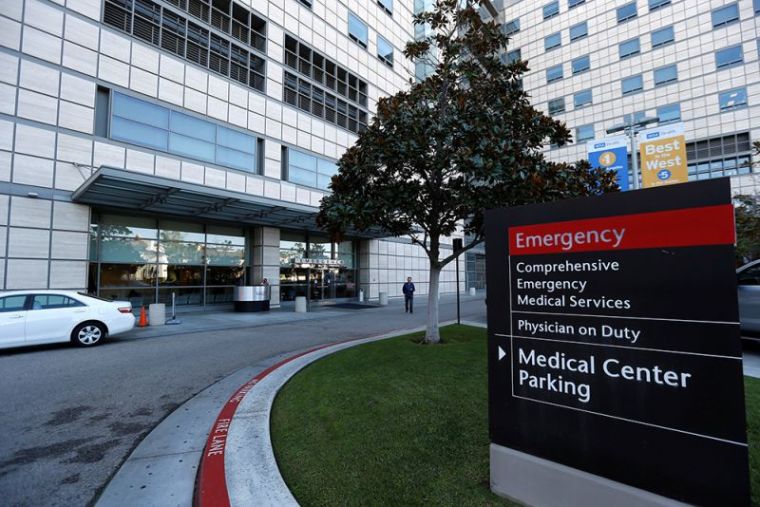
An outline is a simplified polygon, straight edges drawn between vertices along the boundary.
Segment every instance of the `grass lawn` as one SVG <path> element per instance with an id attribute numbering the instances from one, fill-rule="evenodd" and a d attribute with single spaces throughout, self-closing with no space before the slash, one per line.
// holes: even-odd
<path id="1" fill-rule="evenodd" d="M 276 456 L 285 480 L 300 503 L 305 506 L 330 505 L 511 505 L 489 491 L 486 348 L 486 333 L 484 329 L 460 326 L 442 328 L 443 346 L 422 346 L 416 343 L 420 335 L 408 335 L 351 348 L 316 362 L 291 379 L 278 396 L 273 409 L 271 428 Z M 746 378 L 746 393 L 753 505 L 760 505 L 760 380 Z"/>

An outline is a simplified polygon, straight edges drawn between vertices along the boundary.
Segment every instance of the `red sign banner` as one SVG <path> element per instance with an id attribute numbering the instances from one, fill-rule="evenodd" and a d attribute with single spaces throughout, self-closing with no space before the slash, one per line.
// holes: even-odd
<path id="1" fill-rule="evenodd" d="M 638 249 L 730 244 L 735 244 L 733 206 L 729 204 L 676 210 L 624 215 L 513 227 L 509 229 L 509 256 L 528 255 Z"/>

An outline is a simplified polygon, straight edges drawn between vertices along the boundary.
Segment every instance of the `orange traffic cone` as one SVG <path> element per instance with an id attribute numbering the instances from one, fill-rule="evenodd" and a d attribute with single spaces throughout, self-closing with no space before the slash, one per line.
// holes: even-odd
<path id="1" fill-rule="evenodd" d="M 141 306 L 140 317 L 138 325 L 138 327 L 147 327 L 149 323 L 148 322 L 146 311 L 144 306 Z"/>

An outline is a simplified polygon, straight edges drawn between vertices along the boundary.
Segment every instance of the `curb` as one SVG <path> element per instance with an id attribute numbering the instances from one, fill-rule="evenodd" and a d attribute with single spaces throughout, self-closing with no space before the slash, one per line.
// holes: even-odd
<path id="1" fill-rule="evenodd" d="M 329 347 L 329 345 L 324 345 L 319 347 L 291 356 L 269 367 L 238 388 L 225 404 L 216 419 L 208 436 L 200 461 L 196 490 L 193 504 L 197 507 L 221 507 L 230 505 L 230 500 L 226 480 L 224 461 L 229 427 L 240 403 L 256 384 L 276 369 L 307 354 Z"/>
<path id="2" fill-rule="evenodd" d="M 193 505 L 197 507 L 228 507 L 234 505 L 298 505 L 280 473 L 273 451 L 269 430 L 270 412 L 276 395 L 288 380 L 302 369 L 317 360 L 346 348 L 424 330 L 426 326 L 422 326 L 367 338 L 355 339 L 313 348 L 286 358 L 256 375 L 238 389 L 225 404 L 213 424 L 200 460 Z M 463 321 L 462 324 L 486 327 L 482 324 Z M 445 326 L 456 322 L 448 321 L 438 325 Z"/>

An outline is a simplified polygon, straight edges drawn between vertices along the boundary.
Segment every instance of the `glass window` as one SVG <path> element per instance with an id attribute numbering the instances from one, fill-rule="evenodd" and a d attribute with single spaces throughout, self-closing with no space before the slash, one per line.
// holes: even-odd
<path id="1" fill-rule="evenodd" d="M 143 146 L 150 148 L 166 151 L 168 143 L 168 131 L 150 126 L 142 123 L 129 120 L 113 115 L 111 123 L 111 138 L 117 140 Z"/>
<path id="2" fill-rule="evenodd" d="M 236 285 L 240 279 L 244 276 L 244 268 L 239 266 L 208 266 L 206 273 L 206 286 Z"/>
<path id="3" fill-rule="evenodd" d="M 584 3 L 585 3 L 585 0 L 568 0 L 568 9 L 571 9 Z"/>
<path id="4" fill-rule="evenodd" d="M 0 312 L 6 312 L 23 311 L 27 297 L 26 295 L 18 295 L 14 296 L 9 296 L 0 298 Z"/>
<path id="5" fill-rule="evenodd" d="M 559 13 L 559 1 L 555 1 L 547 4 L 543 7 L 543 18 L 548 19 L 558 15 Z"/>
<path id="6" fill-rule="evenodd" d="M 168 129 L 169 123 L 169 109 L 119 93 L 113 93 L 113 115 L 162 129 Z"/>
<path id="7" fill-rule="evenodd" d="M 100 246 L 100 257 L 103 262 L 130 263 L 136 263 L 140 264 L 150 262 L 155 262 L 158 255 L 158 243 L 154 240 L 136 239 L 117 237 L 102 235 Z"/>
<path id="8" fill-rule="evenodd" d="M 388 14 L 392 14 L 393 12 L 393 0 L 377 0 L 377 2 Z"/>
<path id="9" fill-rule="evenodd" d="M 158 236 L 155 220 L 151 218 L 133 217 L 127 217 L 120 215 L 103 214 L 99 228 L 103 237 L 124 237 L 140 239 L 156 239 Z"/>
<path id="10" fill-rule="evenodd" d="M 564 98 L 559 98 L 548 101 L 548 113 L 551 115 L 562 113 L 565 111 L 565 102 Z"/>
<path id="11" fill-rule="evenodd" d="M 631 114 L 622 116 L 622 123 L 627 124 L 635 124 L 639 123 L 645 119 L 647 115 L 646 116 L 646 111 L 638 111 Z"/>
<path id="12" fill-rule="evenodd" d="M 641 75 L 635 75 L 621 80 L 621 84 L 622 94 L 625 95 L 632 94 L 641 91 L 643 88 L 643 80 Z"/>
<path id="13" fill-rule="evenodd" d="M 288 169 L 288 181 L 305 186 L 316 187 L 317 185 L 316 173 L 304 169 L 296 166 L 291 165 Z"/>
<path id="14" fill-rule="evenodd" d="M 245 254 L 245 248 L 246 247 L 229 243 L 221 244 L 216 244 L 208 243 L 206 246 L 206 257 L 208 265 L 240 266 L 244 266 Z"/>
<path id="15" fill-rule="evenodd" d="M 368 43 L 368 28 L 366 24 L 353 13 L 349 12 L 348 21 L 348 26 L 349 36 L 359 44 L 366 48 Z"/>
<path id="16" fill-rule="evenodd" d="M 317 172 L 317 187 L 326 190 L 328 189 L 333 175 L 337 174 L 338 170 L 338 166 L 334 163 L 324 159 L 318 159 Z"/>
<path id="17" fill-rule="evenodd" d="M 741 88 L 730 91 L 719 93 L 719 106 L 721 111 L 727 111 L 743 107 L 747 105 L 747 93 L 746 88 Z"/>
<path id="18" fill-rule="evenodd" d="M 651 43 L 653 48 L 661 47 L 670 43 L 674 41 L 674 31 L 672 26 L 670 26 L 651 32 Z"/>
<path id="19" fill-rule="evenodd" d="M 544 40 L 545 50 L 548 51 L 556 48 L 561 46 L 561 33 L 557 32 L 548 36 Z"/>
<path id="20" fill-rule="evenodd" d="M 739 12 L 737 4 L 735 3 L 713 10 L 712 13 L 712 24 L 714 28 L 725 26 L 735 22 L 739 21 Z"/>
<path id="21" fill-rule="evenodd" d="M 576 128 L 576 142 L 578 143 L 594 139 L 594 128 L 592 124 L 584 125 Z"/>
<path id="22" fill-rule="evenodd" d="M 584 21 L 584 22 L 571 26 L 569 30 L 570 34 L 570 40 L 573 41 L 580 39 L 588 35 L 588 23 Z"/>
<path id="23" fill-rule="evenodd" d="M 328 190 L 332 175 L 337 174 L 337 166 L 334 162 L 311 155 L 294 149 L 288 148 L 287 153 L 287 160 L 288 166 L 287 177 L 288 181 L 302 185 Z"/>
<path id="24" fill-rule="evenodd" d="M 254 155 L 227 148 L 217 147 L 216 152 L 215 161 L 217 164 L 249 172 L 254 172 L 255 160 Z"/>
<path id="25" fill-rule="evenodd" d="M 657 107 L 657 116 L 659 120 L 659 125 L 680 121 L 681 117 L 681 111 L 680 104 L 672 104 L 668 105 Z"/>
<path id="26" fill-rule="evenodd" d="M 574 94 L 574 107 L 577 109 L 583 107 L 592 103 L 592 89 L 587 89 Z"/>
<path id="27" fill-rule="evenodd" d="M 521 51 L 520 49 L 516 49 L 506 53 L 505 58 L 505 63 L 510 64 L 508 63 L 513 63 L 521 59 Z"/>
<path id="28" fill-rule="evenodd" d="M 256 138 L 239 131 L 219 126 L 217 132 L 217 144 L 229 148 L 253 155 L 255 154 L 256 146 Z"/>
<path id="29" fill-rule="evenodd" d="M 205 161 L 211 162 L 215 162 L 215 147 L 213 143 L 199 140 L 199 139 L 178 134 L 172 133 L 169 140 L 169 151 L 181 155 Z"/>
<path id="30" fill-rule="evenodd" d="M 163 263 L 196 264 L 202 264 L 204 259 L 205 251 L 203 243 L 197 243 L 177 241 L 162 241 L 160 245 L 159 262 Z"/>
<path id="31" fill-rule="evenodd" d="M 344 267 L 349 268 L 354 268 L 354 253 L 353 242 L 349 240 L 334 244 L 334 248 L 336 253 L 336 259 L 343 260 Z"/>
<path id="32" fill-rule="evenodd" d="M 257 138 L 244 132 L 219 125 L 210 121 L 155 105 L 151 103 L 115 93 L 113 102 L 120 107 L 115 107 L 112 114 L 111 138 L 168 152 L 249 172 L 256 172 L 256 160 Z"/>
<path id="33" fill-rule="evenodd" d="M 650 12 L 662 7 L 669 5 L 671 2 L 671 0 L 649 0 L 649 10 Z"/>
<path id="34" fill-rule="evenodd" d="M 203 224 L 170 220 L 161 220 L 159 224 L 160 230 L 159 237 L 161 241 L 174 241 L 205 242 L 205 236 Z"/>
<path id="35" fill-rule="evenodd" d="M 236 227 L 216 226 L 212 225 L 207 227 L 207 243 L 213 243 L 230 244 L 240 246 L 245 246 L 245 235 L 242 229 Z"/>
<path id="36" fill-rule="evenodd" d="M 546 72 L 547 82 L 548 83 L 554 82 L 563 78 L 563 68 L 561 64 L 548 68 Z"/>
<path id="37" fill-rule="evenodd" d="M 586 71 L 590 69 L 590 55 L 584 55 L 586 56 L 579 57 L 571 61 L 572 73 L 575 75 Z"/>
<path id="38" fill-rule="evenodd" d="M 619 58 L 622 59 L 636 55 L 640 53 L 640 42 L 638 37 L 621 43 L 619 45 Z"/>
<path id="39" fill-rule="evenodd" d="M 158 281 L 160 286 L 198 286 L 203 285 L 203 266 L 195 266 L 176 264 L 170 264 L 165 266 L 161 266 L 158 272 Z"/>
<path id="40" fill-rule="evenodd" d="M 82 307 L 86 305 L 72 298 L 66 296 L 55 294 L 40 294 L 34 296 L 31 309 L 36 310 L 56 309 L 65 308 Z"/>
<path id="41" fill-rule="evenodd" d="M 305 237 L 301 237 L 301 235 L 283 232 L 281 235 L 280 244 L 280 266 L 290 266 L 293 262 L 294 259 L 302 258 L 306 258 L 306 241 Z"/>
<path id="42" fill-rule="evenodd" d="M 379 35 L 377 37 L 377 49 L 378 57 L 382 60 L 388 65 L 393 66 L 393 46 L 387 41 Z"/>
<path id="43" fill-rule="evenodd" d="M 617 22 L 622 23 L 637 17 L 637 9 L 636 2 L 632 2 L 622 6 L 617 9 Z"/>
<path id="44" fill-rule="evenodd" d="M 154 258 L 150 263 L 130 264 L 131 263 L 119 264 L 112 264 L 102 263 L 100 274 L 100 288 L 127 287 L 154 287 L 157 273 L 157 269 Z"/>
<path id="45" fill-rule="evenodd" d="M 171 117 L 171 131 L 177 133 L 190 137 L 211 142 L 215 142 L 216 138 L 216 126 L 209 122 L 196 117 L 173 111 Z"/>
<path id="46" fill-rule="evenodd" d="M 163 107 L 118 93 L 113 93 L 113 100 L 111 131 L 111 137 L 114 139 L 162 150 L 166 150 L 167 146 L 169 118 L 169 110 Z"/>
<path id="47" fill-rule="evenodd" d="M 309 237 L 308 254 L 308 258 L 313 259 L 331 259 L 332 254 L 331 253 L 332 243 L 327 236 L 313 235 Z"/>
<path id="48" fill-rule="evenodd" d="M 519 18 L 505 23 L 502 26 L 502 30 L 505 35 L 509 36 L 514 34 L 520 31 L 520 23 Z"/>
<path id="49" fill-rule="evenodd" d="M 715 52 L 716 69 L 720 69 L 732 66 L 743 62 L 743 51 L 741 45 L 730 47 Z"/>
<path id="50" fill-rule="evenodd" d="M 654 82 L 655 86 L 659 86 L 677 81 L 678 77 L 677 69 L 677 65 L 674 64 L 663 67 L 654 70 Z"/>

